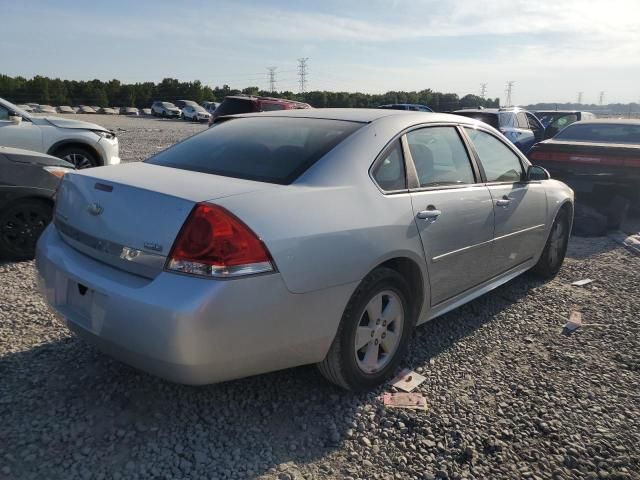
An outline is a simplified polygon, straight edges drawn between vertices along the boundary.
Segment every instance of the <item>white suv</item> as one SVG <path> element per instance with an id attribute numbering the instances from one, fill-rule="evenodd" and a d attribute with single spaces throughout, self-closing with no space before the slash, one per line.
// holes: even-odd
<path id="1" fill-rule="evenodd" d="M 120 163 L 118 148 L 118 141 L 114 133 L 96 124 L 58 117 L 46 117 L 34 116 L 7 101 L 0 98 L 0 146 L 20 148 L 45 153 L 61 158 L 75 165 L 78 169 L 104 165 L 112 165 Z"/>

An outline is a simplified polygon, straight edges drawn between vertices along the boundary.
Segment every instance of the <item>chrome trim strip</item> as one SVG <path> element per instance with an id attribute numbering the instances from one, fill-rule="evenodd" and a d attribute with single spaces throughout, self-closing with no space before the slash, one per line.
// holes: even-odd
<path id="1" fill-rule="evenodd" d="M 460 253 L 487 245 L 492 243 L 493 239 L 481 243 L 468 246 L 452 251 L 436 256 L 432 258 L 432 262 L 436 262 L 442 259 L 452 255 Z"/>
<path id="2" fill-rule="evenodd" d="M 541 224 L 527 228 L 498 237 L 494 237 L 494 241 L 502 240 L 503 239 L 523 233 L 545 227 L 545 224 Z"/>
<path id="3" fill-rule="evenodd" d="M 541 224 L 531 227 L 530 227 L 495 238 L 491 240 L 465 247 L 436 256 L 431 259 L 434 263 L 447 257 L 456 254 L 460 253 L 480 247 L 485 246 L 490 243 L 533 230 L 545 227 L 545 224 Z"/>
<path id="4" fill-rule="evenodd" d="M 63 221 L 60 217 L 56 216 L 54 224 L 62 239 L 73 248 L 90 257 L 119 269 L 148 278 L 154 278 L 163 270 L 166 260 L 165 256 L 140 250 L 96 237 L 81 231 Z"/>

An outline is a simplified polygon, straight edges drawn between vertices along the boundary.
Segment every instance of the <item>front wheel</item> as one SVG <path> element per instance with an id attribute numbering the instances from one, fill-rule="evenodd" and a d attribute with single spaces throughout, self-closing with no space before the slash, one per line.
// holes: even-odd
<path id="1" fill-rule="evenodd" d="M 378 268 L 365 278 L 352 296 L 345 310 L 333 342 L 326 357 L 318 366 L 321 373 L 330 381 L 348 390 L 368 390 L 383 383 L 392 375 L 405 355 L 416 321 L 416 314 L 409 299 L 409 287 L 405 279 L 396 271 L 388 268 Z"/>
<path id="2" fill-rule="evenodd" d="M 536 265 L 532 268 L 532 272 L 543 278 L 553 278 L 559 271 L 563 263 L 567 249 L 570 231 L 570 217 L 567 209 L 562 209 L 558 214 L 553 224 L 542 254 Z"/>
<path id="3" fill-rule="evenodd" d="M 51 220 L 52 216 L 52 207 L 43 201 L 35 199 L 27 199 L 23 200 L 16 200 L 0 212 L 0 256 L 15 261 L 34 259 L 36 243 L 39 237 Z"/>
<path id="4" fill-rule="evenodd" d="M 82 169 L 94 167 L 100 165 L 94 154 L 82 147 L 67 147 L 56 152 L 55 156 L 73 164 L 76 169 Z"/>

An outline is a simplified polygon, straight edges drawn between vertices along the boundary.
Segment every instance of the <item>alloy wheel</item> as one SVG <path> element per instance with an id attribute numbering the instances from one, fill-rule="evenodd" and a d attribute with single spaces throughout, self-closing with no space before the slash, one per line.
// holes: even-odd
<path id="1" fill-rule="evenodd" d="M 19 207 L 12 210 L 11 214 L 0 226 L 0 233 L 5 244 L 9 246 L 13 251 L 21 255 L 27 254 L 33 250 L 39 237 L 47 225 L 50 220 L 42 212 L 26 207 Z"/>
<path id="2" fill-rule="evenodd" d="M 70 153 L 63 157 L 63 159 L 73 164 L 77 169 L 81 169 L 90 168 L 92 165 L 92 163 L 88 156 L 81 153 Z"/>
<path id="3" fill-rule="evenodd" d="M 397 350 L 401 340 L 405 316 L 403 305 L 399 295 L 389 289 L 375 295 L 369 302 L 362 313 L 355 333 L 355 355 L 358 368 L 365 373 L 372 374 L 382 370 L 392 359 Z"/>

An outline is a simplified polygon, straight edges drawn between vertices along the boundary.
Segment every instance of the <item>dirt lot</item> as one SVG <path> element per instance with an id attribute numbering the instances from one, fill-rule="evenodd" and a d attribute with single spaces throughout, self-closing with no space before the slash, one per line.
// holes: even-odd
<path id="1" fill-rule="evenodd" d="M 640 478 L 640 345 L 640 260 L 608 238 L 588 239 L 572 238 L 567 262 L 556 279 L 543 284 L 528 274 L 417 330 L 406 364 L 428 378 L 418 389 L 428 397 L 428 412 L 385 410 L 378 397 L 386 388 L 367 394 L 346 393 L 331 386 L 311 366 L 200 388 L 171 384 L 116 362 L 76 339 L 49 313 L 37 292 L 33 262 L 0 264 L 0 479 L 248 478 L 291 479 L 350 479 L 519 478 L 623 479 Z M 138 160 L 206 127 L 173 120 L 92 116 L 85 118 L 118 130 L 123 161 Z M 580 310 L 587 325 L 570 335 L 560 334 L 570 310 Z M 571 286 L 571 282 L 587 277 L 595 281 L 584 287 Z"/>

